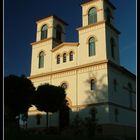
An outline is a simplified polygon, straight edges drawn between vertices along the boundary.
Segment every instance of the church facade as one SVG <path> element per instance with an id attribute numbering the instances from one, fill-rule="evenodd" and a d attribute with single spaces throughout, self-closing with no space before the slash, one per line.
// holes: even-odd
<path id="1" fill-rule="evenodd" d="M 33 83 L 35 87 L 47 83 L 58 86 L 60 85 L 64 87 L 66 91 L 66 96 L 71 109 L 70 116 L 70 120 L 72 120 L 77 112 L 82 118 L 87 116 L 89 111 L 92 107 L 96 108 L 97 113 L 96 116 L 98 120 L 98 124 L 100 124 L 103 130 L 102 133 L 107 134 L 119 134 L 124 135 L 124 133 L 135 135 L 136 119 L 136 76 L 120 65 L 119 48 L 119 36 L 120 32 L 115 28 L 113 14 L 116 7 L 108 0 L 91 0 L 81 4 L 82 10 L 82 26 L 76 29 L 79 36 L 79 42 L 65 42 L 66 27 L 67 23 L 56 16 L 50 16 L 36 22 L 37 26 L 36 41 L 32 43 L 31 72 L 29 78 Z M 45 116 L 41 118 L 46 113 L 37 111 L 35 107 L 31 107 L 29 110 L 28 127 L 43 127 L 45 125 Z M 59 124 L 58 113 L 49 114 L 49 126 L 58 126 Z"/>

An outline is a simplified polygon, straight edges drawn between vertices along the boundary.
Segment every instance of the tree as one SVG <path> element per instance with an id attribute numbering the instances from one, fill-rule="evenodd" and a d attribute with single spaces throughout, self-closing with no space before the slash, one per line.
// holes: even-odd
<path id="1" fill-rule="evenodd" d="M 97 123 L 96 114 L 97 112 L 95 108 L 94 107 L 90 109 L 89 113 L 90 117 L 86 117 L 84 121 L 84 125 L 87 130 L 88 134 L 89 137 L 94 136 L 95 136 L 95 131 L 97 127 Z"/>
<path id="2" fill-rule="evenodd" d="M 64 88 L 63 88 L 59 86 L 58 87 L 56 86 L 51 85 L 47 84 L 43 84 L 45 85 L 41 85 L 37 88 L 36 95 L 36 101 L 35 105 L 39 111 L 43 111 L 46 112 L 46 127 L 48 127 L 48 112 L 49 112 L 53 113 L 58 111 L 59 110 L 63 107 L 65 106 L 66 100 L 65 98 L 66 96 Z"/>
<path id="3" fill-rule="evenodd" d="M 83 134 L 83 130 L 84 126 L 83 125 L 84 123 L 82 119 L 79 115 L 78 112 L 72 121 L 71 125 L 72 133 L 74 136 L 81 135 Z"/>
<path id="4" fill-rule="evenodd" d="M 4 105 L 5 111 L 4 113 L 5 117 L 5 121 L 8 121 L 16 123 L 16 119 L 17 117 L 17 122 L 19 121 L 19 117 L 16 116 L 19 116 L 21 114 L 27 114 L 28 108 L 31 107 L 33 95 L 35 91 L 35 87 L 33 85 L 31 81 L 24 76 L 21 76 L 19 77 L 15 75 L 10 75 L 4 78 Z"/>

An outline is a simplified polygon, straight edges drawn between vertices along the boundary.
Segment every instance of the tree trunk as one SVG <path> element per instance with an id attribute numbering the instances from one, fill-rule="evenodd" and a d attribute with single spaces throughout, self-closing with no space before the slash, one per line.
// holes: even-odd
<path id="1" fill-rule="evenodd" d="M 46 126 L 48 129 L 48 112 L 46 112 Z"/>

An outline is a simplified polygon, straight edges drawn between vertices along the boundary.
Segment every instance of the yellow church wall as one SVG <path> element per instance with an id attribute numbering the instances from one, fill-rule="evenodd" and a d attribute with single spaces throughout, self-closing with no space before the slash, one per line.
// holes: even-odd
<path id="1" fill-rule="evenodd" d="M 78 57 L 77 52 L 77 46 L 65 46 L 67 45 L 64 46 L 60 48 L 54 52 L 52 54 L 52 71 L 55 70 L 61 70 L 63 67 L 63 69 L 72 67 L 77 65 L 77 55 Z M 73 51 L 73 61 L 70 61 L 69 59 L 69 55 L 70 51 Z M 57 57 L 58 53 L 60 56 L 60 64 L 55 63 L 57 62 Z M 63 54 L 66 53 L 66 61 L 64 64 L 63 59 Z"/>
<path id="2" fill-rule="evenodd" d="M 83 17 L 82 22 L 82 26 L 84 26 L 88 25 L 88 10 L 89 12 L 90 8 L 95 7 L 97 10 L 97 21 L 103 21 L 104 19 L 103 5 L 103 1 L 95 1 L 93 4 L 93 2 L 86 4 L 83 6 L 82 7 L 82 15 Z"/>
<path id="3" fill-rule="evenodd" d="M 70 73 L 65 72 L 67 73 L 60 75 L 56 76 L 52 76 L 52 84 L 58 86 L 59 86 L 63 83 L 65 83 L 63 82 L 67 83 L 68 87 L 66 90 L 66 97 L 68 97 L 69 98 L 71 103 L 73 103 L 70 105 L 76 105 L 76 86 L 77 84 L 75 79 L 76 79 L 75 71 L 74 71 Z"/>
<path id="4" fill-rule="evenodd" d="M 100 67 L 100 65 L 98 65 L 95 69 L 95 70 L 90 69 L 90 68 L 82 72 L 79 72 L 78 75 L 78 88 L 77 86 L 78 90 L 78 104 L 81 105 L 91 104 L 95 103 L 104 102 L 108 101 L 108 86 L 107 71 L 106 66 L 105 64 Z M 96 87 L 95 91 L 91 91 L 90 88 L 90 80 L 94 78 Z"/>
<path id="5" fill-rule="evenodd" d="M 107 64 L 101 64 L 94 66 L 95 65 L 87 67 L 73 70 L 68 70 L 64 72 L 59 72 L 52 75 L 40 76 L 40 78 L 33 78 L 32 81 L 33 83 L 36 87 L 44 83 L 47 83 L 58 86 L 62 84 L 64 82 L 66 82 L 68 86 L 68 89 L 66 90 L 67 96 L 71 101 L 73 106 L 78 105 L 82 105 L 94 103 L 98 102 L 102 102 L 107 101 L 108 93 L 107 95 L 108 90 L 107 85 L 108 87 L 107 74 Z M 96 83 L 96 89 L 95 93 L 92 93 L 91 89 L 90 91 L 90 81 L 91 79 L 95 79 Z M 90 99 L 89 101 L 89 97 L 91 97 Z"/>
<path id="6" fill-rule="evenodd" d="M 105 24 L 101 24 L 99 25 L 90 27 L 90 28 L 84 30 L 80 30 L 79 33 L 79 40 L 80 44 L 78 48 L 78 63 L 79 65 L 84 64 L 85 64 L 98 61 L 102 60 L 106 60 L 107 56 L 106 55 L 106 50 L 105 33 Z M 89 43 L 88 45 L 90 37 L 94 37 L 95 38 L 96 54 L 95 56 L 90 56 L 89 58 L 89 51 L 88 53 L 89 49 L 88 50 Z M 92 33 L 91 31 L 92 29 Z"/>
<path id="7" fill-rule="evenodd" d="M 50 40 L 43 42 L 32 46 L 32 54 L 31 69 L 31 74 L 29 75 L 34 75 L 36 74 L 43 73 L 51 71 L 51 62 L 50 64 L 51 57 L 51 53 L 50 53 L 52 41 Z M 44 59 L 44 66 L 43 68 L 39 68 L 38 66 L 39 60 L 39 53 L 42 51 L 44 51 L 45 54 Z"/>
<path id="8" fill-rule="evenodd" d="M 53 30 L 53 28 L 56 29 L 56 25 L 59 24 L 62 28 L 63 32 L 62 37 L 62 41 L 65 41 L 65 28 L 63 23 L 58 20 L 54 20 L 54 17 L 52 16 L 49 17 L 44 19 L 37 22 L 36 21 L 37 25 L 37 30 L 36 37 L 36 41 L 40 41 L 41 40 L 40 36 L 41 38 L 41 30 L 42 26 L 46 24 L 48 27 L 48 34 L 47 38 L 51 38 L 54 37 L 55 39 L 56 35 L 55 37 L 56 33 L 56 30 Z"/>
<path id="9" fill-rule="evenodd" d="M 42 26 L 46 24 L 48 27 L 48 38 L 51 37 L 52 37 L 52 32 L 53 34 L 52 30 L 53 32 L 52 28 L 53 18 L 47 18 L 46 20 L 39 22 L 37 22 L 37 30 L 36 37 L 36 41 L 40 41 L 41 40 L 40 36 L 41 38 L 41 30 Z"/>

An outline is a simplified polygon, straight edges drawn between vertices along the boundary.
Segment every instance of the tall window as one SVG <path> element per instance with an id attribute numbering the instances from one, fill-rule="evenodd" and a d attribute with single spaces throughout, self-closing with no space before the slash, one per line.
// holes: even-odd
<path id="1" fill-rule="evenodd" d="M 56 39 L 59 41 L 63 40 L 62 39 L 62 27 L 59 25 L 57 25 L 56 28 Z"/>
<path id="2" fill-rule="evenodd" d="M 111 47 L 111 56 L 114 60 L 115 58 L 115 42 L 113 38 L 112 37 L 110 41 Z"/>
<path id="3" fill-rule="evenodd" d="M 109 22 L 111 22 L 112 14 L 109 8 L 107 8 L 106 11 L 106 20 Z"/>
<path id="4" fill-rule="evenodd" d="M 97 12 L 96 7 L 95 9 L 94 7 L 90 9 L 88 13 L 88 24 L 92 24 L 97 22 Z"/>
<path id="5" fill-rule="evenodd" d="M 94 91 L 96 90 L 96 86 L 95 81 L 93 78 L 90 82 L 90 88 L 93 92 Z"/>
<path id="6" fill-rule="evenodd" d="M 95 45 L 95 41 L 94 37 L 91 37 L 89 40 L 89 56 L 95 56 L 96 54 Z"/>
<path id="7" fill-rule="evenodd" d="M 128 83 L 128 87 L 129 97 L 130 102 L 129 100 L 130 104 L 129 105 L 131 109 L 133 104 L 132 97 L 132 87 L 131 83 Z"/>
<path id="8" fill-rule="evenodd" d="M 43 25 L 41 31 L 41 40 L 47 38 L 48 29 L 47 25 Z"/>
<path id="9" fill-rule="evenodd" d="M 73 61 L 73 54 L 72 50 L 69 54 L 69 60 L 72 61 Z"/>
<path id="10" fill-rule="evenodd" d="M 66 62 L 66 53 L 64 53 L 63 56 L 63 62 Z"/>
<path id="11" fill-rule="evenodd" d="M 57 55 L 57 64 L 60 64 L 60 55 Z"/>
<path id="12" fill-rule="evenodd" d="M 114 90 L 116 93 L 117 89 L 117 80 L 115 78 L 113 81 Z"/>
<path id="13" fill-rule="evenodd" d="M 39 68 L 43 68 L 44 66 L 44 52 L 42 50 L 39 54 Z"/>

